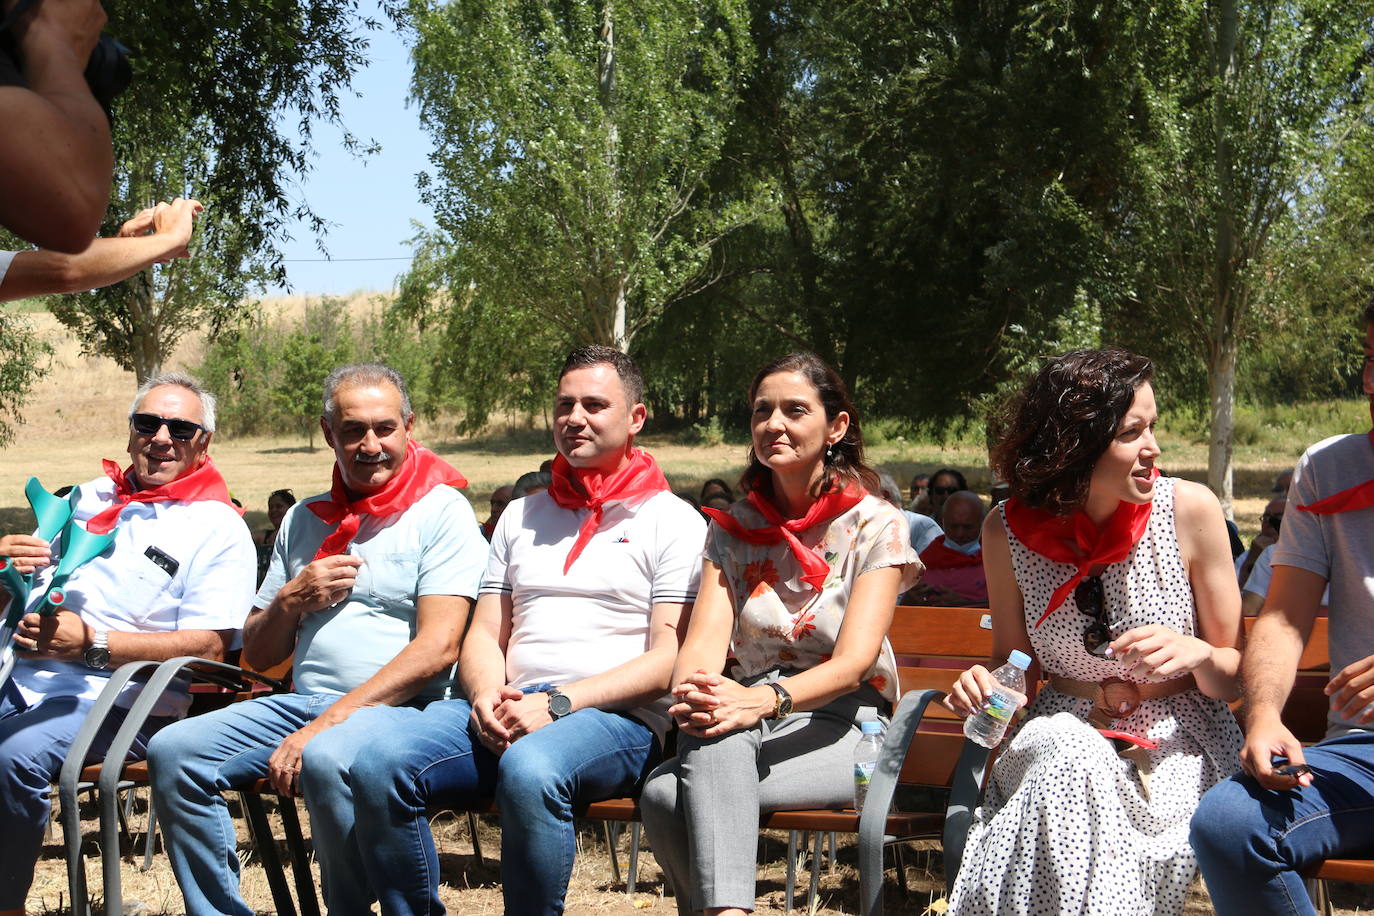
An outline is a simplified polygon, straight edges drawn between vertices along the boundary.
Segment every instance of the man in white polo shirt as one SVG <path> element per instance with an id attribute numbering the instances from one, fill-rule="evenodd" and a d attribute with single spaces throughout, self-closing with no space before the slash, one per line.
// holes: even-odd
<path id="1" fill-rule="evenodd" d="M 459 643 L 488 552 L 469 502 L 453 487 L 467 484 L 454 469 L 410 438 L 414 417 L 401 375 L 384 365 L 362 364 L 336 369 L 325 382 L 322 428 L 335 457 L 331 491 L 296 503 L 283 519 L 268 572 L 244 628 L 244 661 L 260 670 L 280 663 L 293 654 L 294 693 L 264 697 L 181 722 L 161 732 L 148 748 L 152 777 L 171 862 L 189 914 L 252 914 L 238 892 L 239 863 L 233 826 L 222 791 L 267 776 L 282 794 L 303 795 L 310 814 L 314 849 L 321 866 L 325 899 L 332 913 L 369 913 L 372 896 L 357 851 L 347 770 L 355 755 L 369 748 L 383 714 L 401 709 L 414 716 L 429 702 L 451 696 Z"/>
<path id="2" fill-rule="evenodd" d="M 54 569 L 48 542 L 25 534 L 0 538 L 0 556 L 11 558 L 20 572 L 40 570 L 13 642 L 18 654 L 12 677 L 0 689 L 0 914 L 22 913 L 48 818 L 48 791 L 84 718 L 114 668 L 135 660 L 162 660 L 187 654 L 219 659 L 244 622 L 256 565 L 251 537 L 207 451 L 215 426 L 215 399 L 189 376 L 166 372 L 141 386 L 130 409 L 129 468 L 105 461 L 106 475 L 80 486 L 73 518 L 94 535 L 114 532 L 114 545 L 76 570 L 66 582 L 60 609 L 48 617 L 35 613 L 46 599 Z M 184 691 L 165 696 L 135 743 L 139 754 L 152 733 L 184 713 L 190 702 Z M 92 760 L 101 757 L 139 689 L 131 685 L 92 748 Z"/>
<path id="3" fill-rule="evenodd" d="M 511 502 L 495 528 L 487 570 L 459 669 L 468 700 L 438 703 L 377 736 L 372 752 L 355 760 L 351 771 L 359 834 L 369 839 L 361 854 L 385 915 L 440 913 L 438 860 L 424 813 L 430 803 L 460 804 L 495 795 L 502 818 L 502 885 L 507 914 L 561 913 L 575 850 L 573 805 L 630 793 L 659 760 L 666 727 L 667 688 L 686 612 L 695 596 L 706 526 L 697 512 L 673 495 L 655 461 L 632 443 L 645 421 L 640 372 L 624 353 L 604 347 L 583 347 L 570 354 L 560 373 L 554 416 L 556 457 L 551 489 Z"/>

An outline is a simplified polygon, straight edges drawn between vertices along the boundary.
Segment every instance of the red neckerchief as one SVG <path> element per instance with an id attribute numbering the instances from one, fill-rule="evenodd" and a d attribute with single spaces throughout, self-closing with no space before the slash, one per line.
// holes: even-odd
<path id="1" fill-rule="evenodd" d="M 119 515 L 130 502 L 154 503 L 168 501 L 191 502 L 205 500 L 218 501 L 230 506 L 241 516 L 244 510 L 232 503 L 226 483 L 208 455 L 205 461 L 193 471 L 158 487 L 135 490 L 132 481 L 137 480 L 132 466 L 122 471 L 116 462 L 106 459 L 102 460 L 103 471 L 115 482 L 114 502 L 91 518 L 86 524 L 87 530 L 94 534 L 106 534 L 115 527 Z"/>
<path id="2" fill-rule="evenodd" d="M 821 495 L 802 518 L 785 519 L 777 508 L 757 489 L 749 491 L 747 500 L 769 523 L 765 528 L 747 529 L 727 511 L 706 508 L 702 510 L 723 529 L 736 538 L 751 544 L 773 545 L 784 541 L 804 571 L 801 580 L 820 593 L 831 569 L 829 564 L 812 550 L 803 545 L 796 535 L 800 532 L 822 523 L 828 522 L 851 508 L 863 499 L 868 491 L 856 484 L 852 484 L 843 490 L 833 490 Z"/>
<path id="3" fill-rule="evenodd" d="M 982 561 L 982 553 L 981 546 L 974 554 L 966 554 L 950 547 L 945 544 L 945 538 L 941 537 L 932 542 L 919 556 L 923 564 L 930 569 L 953 569 L 966 568 L 981 565 Z"/>
<path id="4" fill-rule="evenodd" d="M 447 485 L 463 488 L 468 484 L 464 476 L 428 449 L 411 439 L 407 442 L 405 458 L 401 466 L 378 492 L 350 502 L 337 462 L 334 466 L 330 498 L 309 503 L 306 507 L 324 522 L 338 527 L 325 538 L 314 556 L 315 560 L 342 554 L 359 529 L 362 515 L 386 517 L 403 512 L 439 485 Z"/>
<path id="5" fill-rule="evenodd" d="M 634 448 L 623 466 L 608 475 L 592 469 L 574 468 L 562 454 L 556 455 L 552 468 L 552 482 L 548 491 L 558 507 L 574 511 L 584 509 L 592 510 L 582 523 L 577 537 L 565 561 L 564 571 L 565 575 L 600 526 L 604 516 L 604 508 L 607 503 L 630 501 L 670 489 L 668 482 L 653 457 L 642 449 Z"/>
<path id="6" fill-rule="evenodd" d="M 1319 514 L 1335 514 L 1350 511 L 1354 511 L 1374 506 L 1374 478 L 1310 504 L 1297 506 L 1298 510 Z M 1370 446 L 1374 448 L 1374 429 L 1370 430 L 1369 436 Z"/>
<path id="7" fill-rule="evenodd" d="M 1043 509 L 1027 507 L 1014 497 L 1005 502 L 1005 515 L 1012 534 L 1032 551 L 1052 561 L 1075 566 L 1074 574 L 1054 591 L 1047 606 L 1036 623 L 1036 628 L 1060 606 L 1093 565 L 1117 563 L 1125 559 L 1147 529 L 1153 503 L 1137 504 L 1122 501 L 1103 529 L 1099 529 L 1081 510 L 1068 516 L 1056 516 Z"/>

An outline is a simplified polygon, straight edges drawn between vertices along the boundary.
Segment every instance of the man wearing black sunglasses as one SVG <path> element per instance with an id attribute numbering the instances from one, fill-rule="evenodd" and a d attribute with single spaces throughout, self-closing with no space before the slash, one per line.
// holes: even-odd
<path id="1" fill-rule="evenodd" d="M 106 475 L 79 486 L 72 519 L 92 534 L 113 533 L 113 545 L 75 571 L 67 581 L 56 613 L 40 615 L 62 546 L 26 534 L 0 537 L 0 555 L 12 559 L 20 573 L 38 570 L 31 599 L 14 637 L 17 658 L 11 679 L 0 688 L 0 915 L 22 910 L 48 816 L 48 788 L 86 714 L 115 668 L 134 660 L 163 660 L 185 654 L 220 659 L 247 615 L 257 563 L 251 537 L 207 451 L 214 429 L 214 399 L 192 377 L 168 372 L 142 385 L 131 406 L 127 468 L 105 461 Z M 186 712 L 190 697 L 175 690 L 163 698 L 134 746 L 140 753 L 153 733 Z M 99 760 L 124 715 L 117 711 L 91 750 Z M 119 704 L 126 711 L 138 688 Z"/>

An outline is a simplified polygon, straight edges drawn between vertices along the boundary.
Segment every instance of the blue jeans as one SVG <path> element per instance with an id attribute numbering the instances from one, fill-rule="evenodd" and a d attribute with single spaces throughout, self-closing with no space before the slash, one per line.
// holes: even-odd
<path id="1" fill-rule="evenodd" d="M 628 716 L 585 708 L 516 740 L 499 758 L 483 748 L 470 729 L 471 706 L 464 700 L 436 702 L 411 716 L 392 711 L 393 728 L 375 733 L 373 747 L 354 761 L 350 774 L 354 786 L 358 832 L 369 839 L 361 853 L 369 881 L 376 890 L 384 916 L 444 913 L 437 891 L 439 880 L 438 859 L 426 817 L 427 806 L 460 806 L 494 796 L 501 813 L 502 882 L 506 914 L 561 913 L 575 854 L 574 805 L 631 793 L 657 762 L 661 752 L 652 730 Z"/>
<path id="2" fill-rule="evenodd" d="M 1304 757 L 1314 770 L 1312 786 L 1284 792 L 1267 790 L 1243 773 L 1213 787 L 1203 798 L 1192 820 L 1191 840 L 1218 916 L 1265 914 L 1311 914 L 1315 912 L 1298 871 L 1317 860 L 1348 855 L 1366 856 L 1374 851 L 1374 734 L 1358 734 L 1325 741 L 1305 751 Z"/>
<path id="3" fill-rule="evenodd" d="M 49 789 L 60 773 L 66 754 L 95 700 L 66 696 L 51 696 L 30 707 L 12 682 L 7 681 L 0 693 L 0 910 L 23 909 L 50 811 Z M 128 709 L 113 709 L 92 746 L 87 762 L 100 761 L 126 715 Z M 134 760 L 142 756 L 149 737 L 173 718 L 150 718 L 138 735 L 130 754 Z"/>
<path id="4" fill-rule="evenodd" d="M 282 694 L 248 701 L 183 721 L 160 732 L 148 747 L 150 770 L 171 863 L 190 916 L 213 914 L 253 915 L 239 894 L 239 866 L 235 830 L 222 792 L 268 776 L 268 760 L 283 739 L 310 723 L 339 698 L 335 695 Z M 353 800 L 347 773 L 356 756 L 371 744 L 378 723 L 392 707 L 371 707 L 358 710 L 345 720 L 313 737 L 304 750 L 299 784 L 310 815 L 313 846 L 321 867 L 324 898 L 332 916 L 369 913 L 373 895 L 365 879 L 354 831 Z"/>

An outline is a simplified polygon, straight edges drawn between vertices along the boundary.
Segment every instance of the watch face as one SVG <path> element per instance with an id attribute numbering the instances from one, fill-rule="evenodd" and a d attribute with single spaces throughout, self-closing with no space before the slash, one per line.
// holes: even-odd
<path id="1" fill-rule="evenodd" d="M 564 695 L 560 694 L 551 694 L 549 700 L 549 710 L 552 718 L 557 719 L 569 715 L 572 710 L 570 699 Z"/>
<path id="2" fill-rule="evenodd" d="M 96 669 L 103 669 L 108 666 L 110 659 L 110 652 L 108 648 L 92 647 L 86 650 L 84 657 L 85 664 L 89 667 Z"/>

